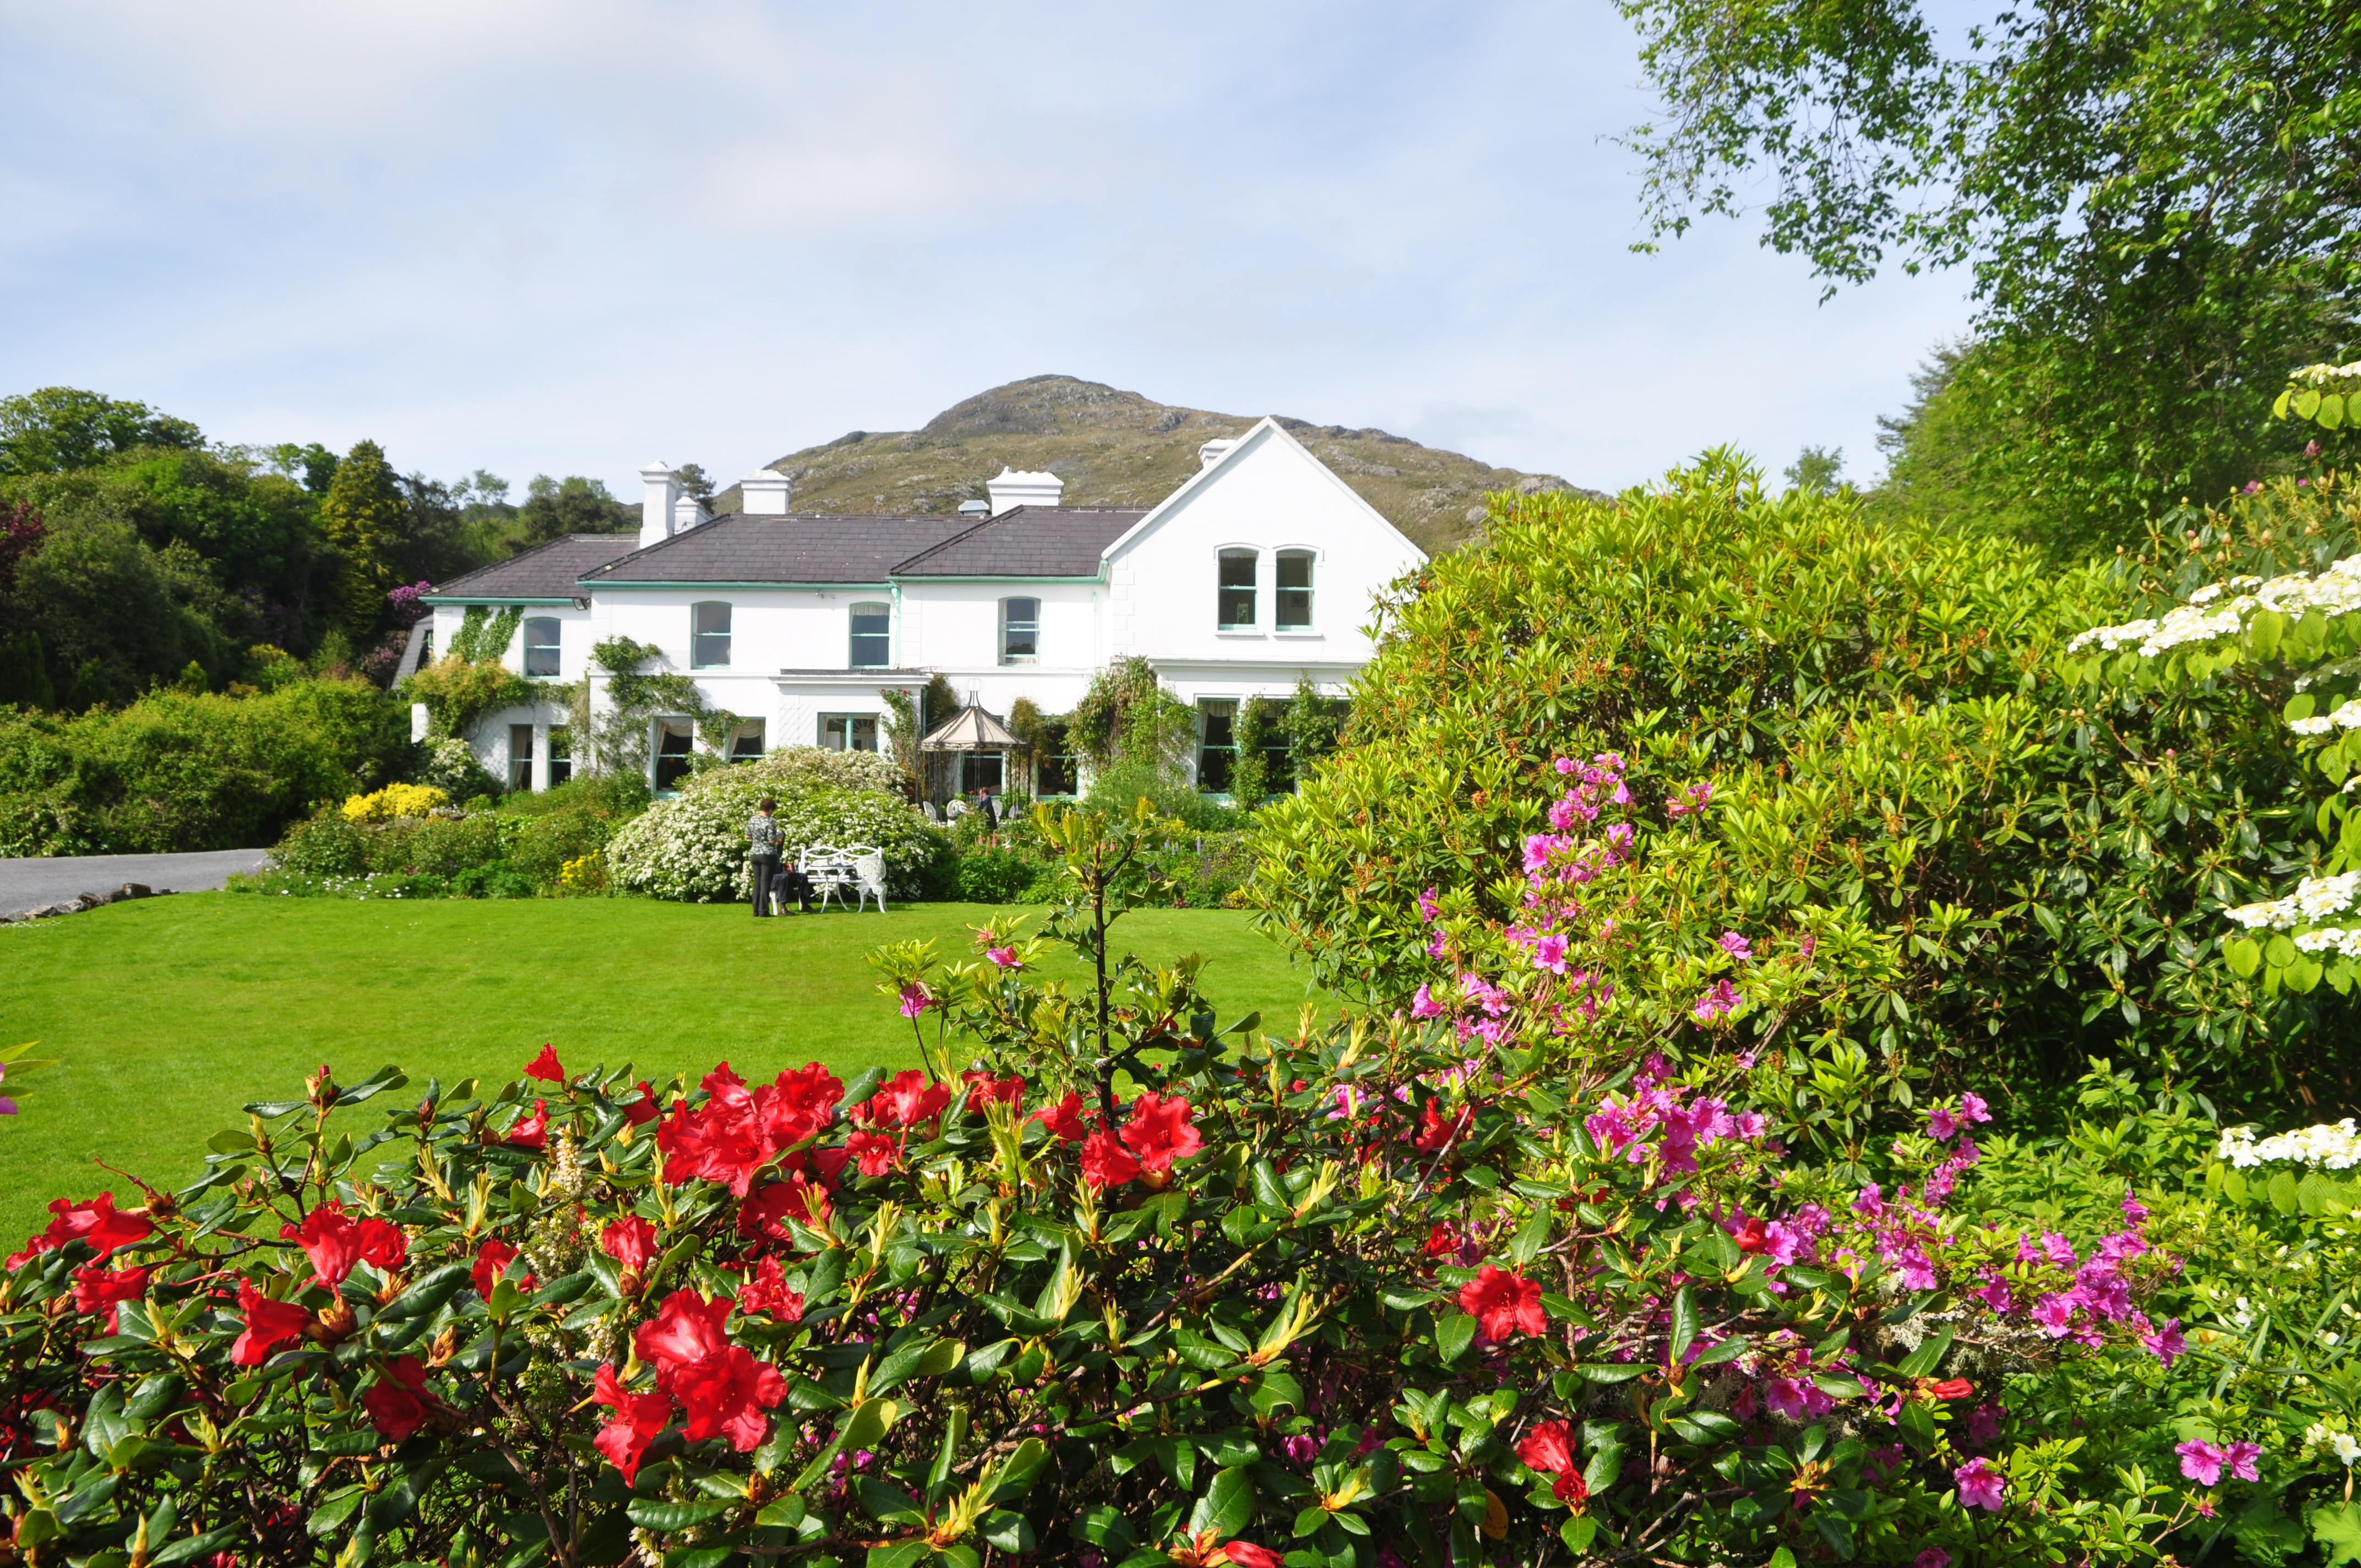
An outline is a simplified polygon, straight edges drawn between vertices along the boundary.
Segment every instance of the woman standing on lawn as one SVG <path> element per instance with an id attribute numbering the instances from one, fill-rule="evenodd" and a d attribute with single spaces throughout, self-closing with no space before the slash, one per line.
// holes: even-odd
<path id="1" fill-rule="evenodd" d="M 772 882 L 778 872 L 785 836 L 774 817 L 775 799 L 767 795 L 760 800 L 756 813 L 748 821 L 745 835 L 750 844 L 750 863 L 753 915 L 758 918 L 771 916 Z"/>

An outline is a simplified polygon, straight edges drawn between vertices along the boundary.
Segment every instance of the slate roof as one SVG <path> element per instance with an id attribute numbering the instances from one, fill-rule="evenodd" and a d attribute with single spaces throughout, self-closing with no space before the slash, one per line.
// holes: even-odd
<path id="1" fill-rule="evenodd" d="M 1103 551 L 1147 515 L 1147 509 L 1018 508 L 972 526 L 959 535 L 898 564 L 895 576 L 1047 577 L 1093 577 L 1098 575 Z"/>
<path id="2" fill-rule="evenodd" d="M 594 588 L 602 582 L 675 583 L 883 584 L 897 563 L 973 526 L 972 520 L 945 516 L 770 514 L 735 512 L 581 574 L 582 585 Z"/>
<path id="3" fill-rule="evenodd" d="M 568 534 L 437 587 L 429 598 L 502 600 L 573 598 L 580 594 L 577 583 L 584 575 L 637 549 L 636 534 Z"/>

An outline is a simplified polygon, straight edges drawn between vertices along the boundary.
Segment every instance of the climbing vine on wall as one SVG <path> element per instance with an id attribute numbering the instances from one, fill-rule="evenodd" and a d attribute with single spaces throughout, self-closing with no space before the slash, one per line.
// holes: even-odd
<path id="1" fill-rule="evenodd" d="M 495 617 L 486 606 L 470 606 L 463 612 L 462 626 L 453 640 L 452 652 L 470 664 L 502 661 L 524 617 L 524 606 L 503 607 Z"/>
<path id="2" fill-rule="evenodd" d="M 591 651 L 592 665 L 606 675 L 606 708 L 594 724 L 587 723 L 587 701 L 577 727 L 590 733 L 594 766 L 602 771 L 646 773 L 652 722 L 662 715 L 686 715 L 694 721 L 698 741 L 706 750 L 705 761 L 718 760 L 726 751 L 734 731 L 744 722 L 741 716 L 709 704 L 690 677 L 672 671 L 643 672 L 641 666 L 663 657 L 660 648 L 619 636 L 598 642 Z"/>

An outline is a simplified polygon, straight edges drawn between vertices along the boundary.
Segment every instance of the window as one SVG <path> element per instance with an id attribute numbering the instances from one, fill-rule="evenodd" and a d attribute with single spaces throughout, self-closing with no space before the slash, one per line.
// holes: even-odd
<path id="1" fill-rule="evenodd" d="M 890 663 L 891 608 L 884 603 L 861 603 L 851 606 L 849 666 L 852 668 L 884 668 Z"/>
<path id="2" fill-rule="evenodd" d="M 1038 661 L 1040 600 L 1033 598 L 1011 598 L 1002 600 L 1000 663 L 1004 664 L 1031 663 Z"/>
<path id="3" fill-rule="evenodd" d="M 1005 753 L 997 751 L 961 753 L 961 794 L 972 795 L 979 789 L 988 788 L 998 794 L 1005 793 Z"/>
<path id="4" fill-rule="evenodd" d="M 755 721 L 740 727 L 733 734 L 730 745 L 729 761 L 733 763 L 759 761 L 764 753 L 765 727 L 762 721 Z"/>
<path id="5" fill-rule="evenodd" d="M 1217 627 L 1222 630 L 1251 630 L 1255 627 L 1258 553 L 1247 549 L 1224 549 L 1219 554 Z"/>
<path id="6" fill-rule="evenodd" d="M 681 718 L 661 720 L 654 766 L 653 787 L 659 791 L 675 791 L 692 770 L 693 726 L 691 720 Z"/>
<path id="7" fill-rule="evenodd" d="M 509 789 L 512 792 L 530 792 L 533 787 L 533 727 L 530 724 L 512 724 L 510 729 Z"/>
<path id="8" fill-rule="evenodd" d="M 1235 734 L 1238 703 L 1233 699 L 1201 699 L 1198 705 L 1199 749 L 1197 784 L 1201 792 L 1225 793 L 1230 789 L 1235 749 Z"/>
<path id="9" fill-rule="evenodd" d="M 819 745 L 824 749 L 833 751 L 875 751 L 879 750 L 877 718 L 874 715 L 823 714 L 819 719 Z"/>
<path id="10" fill-rule="evenodd" d="M 524 674 L 529 677 L 556 677 L 560 672 L 559 620 L 553 617 L 534 617 L 524 621 Z"/>
<path id="11" fill-rule="evenodd" d="M 571 779 L 572 764 L 569 727 L 555 726 L 548 731 L 548 773 L 550 784 L 554 787 Z"/>
<path id="12" fill-rule="evenodd" d="M 430 620 L 421 630 L 419 667 L 423 667 L 434 662 L 434 639 L 433 623 Z"/>
<path id="13" fill-rule="evenodd" d="M 1277 586 L 1276 629 L 1281 631 L 1310 630 L 1312 624 L 1313 552 L 1306 550 L 1281 550 L 1277 555 Z"/>
<path id="14" fill-rule="evenodd" d="M 731 664 L 730 647 L 732 606 L 729 603 L 715 601 L 692 605 L 692 634 L 691 668 L 727 668 Z"/>

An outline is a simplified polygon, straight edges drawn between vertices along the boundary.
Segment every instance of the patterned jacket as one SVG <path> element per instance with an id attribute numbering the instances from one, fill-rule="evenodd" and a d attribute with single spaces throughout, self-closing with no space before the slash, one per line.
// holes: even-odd
<path id="1" fill-rule="evenodd" d="M 783 829 L 774 817 L 757 811 L 749 820 L 745 832 L 753 856 L 763 858 L 778 858 L 782 853 L 785 835 Z"/>

